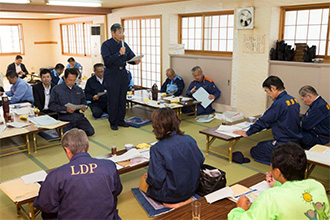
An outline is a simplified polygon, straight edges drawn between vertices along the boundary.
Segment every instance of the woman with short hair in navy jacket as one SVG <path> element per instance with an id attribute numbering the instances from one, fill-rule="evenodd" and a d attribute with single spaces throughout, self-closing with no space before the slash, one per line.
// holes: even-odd
<path id="1" fill-rule="evenodd" d="M 169 108 L 161 108 L 154 111 L 152 115 L 152 121 L 153 131 L 156 137 L 159 141 L 151 147 L 150 152 L 150 165 L 149 163 L 148 173 L 141 177 L 140 189 L 145 192 L 150 197 L 162 203 L 168 207 L 177 207 L 182 205 L 191 201 L 192 197 L 197 189 L 199 182 L 200 168 L 204 161 L 204 157 L 199 149 L 195 140 L 190 135 L 185 135 L 179 128 L 180 120 L 173 110 Z"/>

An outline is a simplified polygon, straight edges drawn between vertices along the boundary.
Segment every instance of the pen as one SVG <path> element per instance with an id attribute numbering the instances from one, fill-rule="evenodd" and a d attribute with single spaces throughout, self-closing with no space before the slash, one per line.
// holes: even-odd
<path id="1" fill-rule="evenodd" d="M 236 199 L 244 195 L 247 195 L 253 192 L 257 191 L 257 189 L 252 189 L 254 190 L 251 190 L 247 192 L 240 194 L 234 197 Z"/>

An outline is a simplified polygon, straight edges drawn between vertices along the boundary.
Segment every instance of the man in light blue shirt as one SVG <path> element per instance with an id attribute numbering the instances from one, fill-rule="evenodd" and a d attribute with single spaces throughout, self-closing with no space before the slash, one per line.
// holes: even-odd
<path id="1" fill-rule="evenodd" d="M 25 82 L 25 81 L 18 77 L 18 74 L 14 71 L 10 71 L 6 73 L 6 76 L 10 84 L 12 84 L 12 85 L 9 92 L 8 90 L 6 93 L 7 96 L 11 97 L 11 100 L 8 102 L 11 104 L 27 102 L 33 103 L 34 101 L 32 89 L 30 85 Z"/>
<path id="2" fill-rule="evenodd" d="M 70 68 L 77 68 L 79 71 L 78 79 L 81 79 L 82 75 L 82 72 L 83 68 L 81 64 L 75 61 L 76 60 L 72 57 L 70 57 L 67 61 L 68 63 L 66 67 L 67 69 Z"/>

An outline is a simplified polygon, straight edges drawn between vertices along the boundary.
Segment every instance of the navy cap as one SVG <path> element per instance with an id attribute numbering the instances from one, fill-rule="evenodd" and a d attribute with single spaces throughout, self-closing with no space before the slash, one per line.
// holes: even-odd
<path id="1" fill-rule="evenodd" d="M 241 153 L 243 152 L 237 151 L 235 152 L 233 152 L 232 157 L 232 161 L 233 161 L 240 164 L 245 163 L 249 163 L 250 161 L 250 159 L 249 158 L 245 158 L 243 154 Z"/>

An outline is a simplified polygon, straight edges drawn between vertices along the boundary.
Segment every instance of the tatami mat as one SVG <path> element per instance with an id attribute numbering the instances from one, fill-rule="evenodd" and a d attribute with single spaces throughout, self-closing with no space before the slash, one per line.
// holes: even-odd
<path id="1" fill-rule="evenodd" d="M 156 140 L 151 125 L 147 125 L 140 128 L 121 128 L 117 131 L 112 131 L 107 120 L 92 120 L 90 109 L 85 114 L 94 127 L 96 132 L 94 136 L 89 137 L 90 143 L 90 154 L 95 157 L 109 153 L 112 144 L 116 144 L 117 150 L 124 149 L 124 144 L 129 143 L 136 145 L 145 142 L 152 142 Z M 6 181 L 33 172 L 43 169 L 50 169 L 60 166 L 68 161 L 62 148 L 59 144 L 56 146 L 38 150 L 37 154 L 33 152 L 29 155 L 25 152 L 0 158 L 0 181 Z M 207 128 L 216 126 L 220 124 L 220 120 L 214 120 L 208 123 L 197 123 L 194 118 L 183 119 L 181 125 L 181 130 L 195 138 L 205 157 L 205 163 L 206 163 L 224 170 L 227 174 L 227 183 L 231 184 L 259 172 L 264 172 L 269 171 L 269 167 L 253 161 L 247 164 L 242 164 L 228 163 L 228 159 L 212 154 L 206 155 L 205 148 L 206 139 L 205 135 L 199 134 L 199 131 Z M 120 176 L 123 186 L 123 190 L 118 199 L 118 207 L 121 218 L 127 220 L 134 219 L 148 219 L 147 215 L 135 199 L 130 189 L 136 187 L 138 187 L 141 175 L 147 171 L 147 167 L 121 175 Z M 271 131 L 265 131 L 247 138 L 241 139 L 234 148 L 234 151 L 238 150 L 251 159 L 249 152 L 250 148 L 255 145 L 259 141 L 272 139 Z M 16 216 L 16 210 L 15 206 L 4 193 L 0 190 L 0 219 L 21 219 Z M 152 110 L 141 106 L 136 106 L 128 110 L 126 116 L 137 116 L 145 118 L 150 118 Z M 317 167 L 312 174 L 312 178 L 320 179 L 324 183 L 328 185 L 329 190 L 329 171 L 321 167 Z M 228 142 L 217 140 L 212 145 L 224 149 L 228 149 Z M 42 138 L 38 136 L 41 145 L 44 141 Z M 42 219 L 39 215 L 37 219 Z"/>

